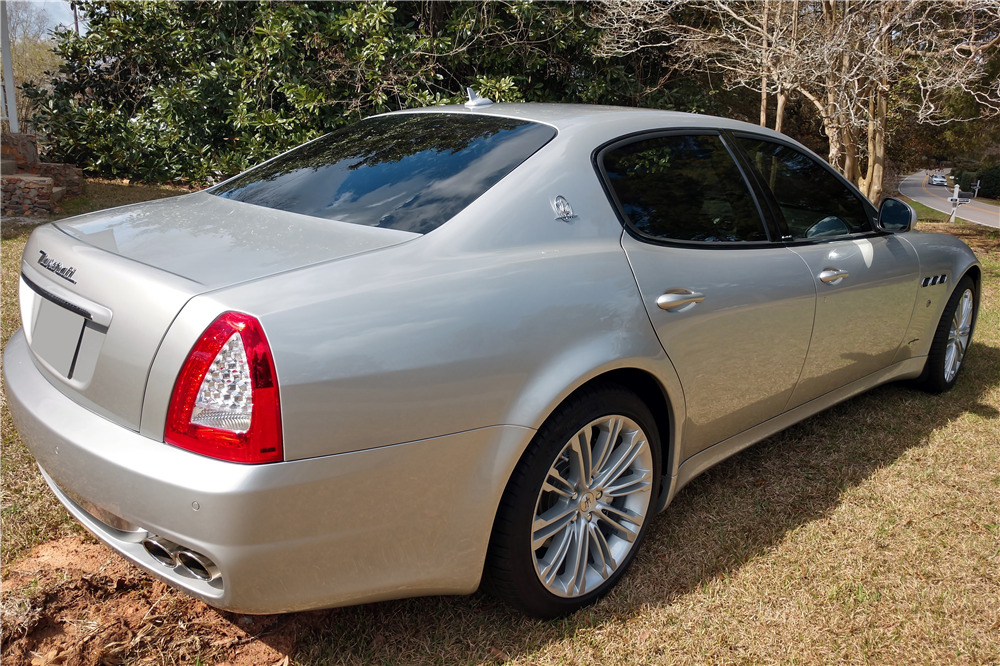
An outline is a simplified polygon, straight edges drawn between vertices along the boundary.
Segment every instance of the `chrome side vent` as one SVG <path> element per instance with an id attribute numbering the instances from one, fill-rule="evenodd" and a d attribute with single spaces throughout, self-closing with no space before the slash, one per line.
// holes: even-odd
<path id="1" fill-rule="evenodd" d="M 921 287 L 925 287 L 932 286 L 940 284 L 945 284 L 947 281 L 947 275 L 936 275 L 934 276 L 924 277 L 921 282 Z"/>

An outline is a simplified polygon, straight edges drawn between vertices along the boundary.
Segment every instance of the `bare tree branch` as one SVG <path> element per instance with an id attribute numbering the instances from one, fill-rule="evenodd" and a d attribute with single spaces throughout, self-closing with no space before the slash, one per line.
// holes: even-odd
<path id="1" fill-rule="evenodd" d="M 1000 46 L 1000 3 L 995 0 L 824 0 L 817 2 L 786 0 L 703 0 L 655 2 L 647 0 L 603 0 L 593 22 L 605 31 L 600 55 L 622 55 L 647 49 L 666 50 L 679 70 L 721 72 L 727 85 L 758 90 L 763 95 L 800 95 L 815 107 L 830 143 L 828 160 L 876 200 L 881 191 L 880 165 L 884 160 L 888 96 L 895 95 L 894 104 L 907 106 L 920 122 L 938 124 L 971 118 L 955 116 L 948 103 L 963 94 L 976 101 L 978 117 L 1000 115 L 1000 81 L 988 79 L 986 67 Z"/>

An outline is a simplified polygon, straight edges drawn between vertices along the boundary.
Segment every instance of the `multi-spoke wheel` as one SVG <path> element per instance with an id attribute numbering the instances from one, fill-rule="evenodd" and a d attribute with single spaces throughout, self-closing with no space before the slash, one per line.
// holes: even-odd
<path id="1" fill-rule="evenodd" d="M 567 614 L 600 598 L 614 586 L 633 557 L 653 511 L 659 477 L 659 442 L 654 420 L 647 407 L 634 395 L 615 386 L 581 394 L 562 406 L 540 430 L 512 476 L 499 511 L 491 543 L 488 573 L 496 591 L 511 603 L 526 612 L 543 618 Z"/>
<path id="2" fill-rule="evenodd" d="M 945 308 L 935 334 L 923 373 L 917 382 L 923 389 L 936 393 L 944 392 L 952 388 L 963 365 L 964 359 L 973 334 L 978 307 L 978 294 L 974 283 L 971 278 L 965 277 L 958 284 Z"/>

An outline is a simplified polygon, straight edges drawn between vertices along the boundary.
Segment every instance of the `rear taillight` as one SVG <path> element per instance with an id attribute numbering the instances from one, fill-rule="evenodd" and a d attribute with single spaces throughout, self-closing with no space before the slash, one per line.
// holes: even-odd
<path id="1" fill-rule="evenodd" d="M 175 385 L 168 410 L 165 437 L 167 443 L 210 457 L 239 463 L 261 463 L 281 461 L 283 456 L 279 397 L 276 374 L 271 352 L 259 322 L 248 314 L 229 312 L 218 317 L 206 330 L 194 346 L 182 368 Z"/>

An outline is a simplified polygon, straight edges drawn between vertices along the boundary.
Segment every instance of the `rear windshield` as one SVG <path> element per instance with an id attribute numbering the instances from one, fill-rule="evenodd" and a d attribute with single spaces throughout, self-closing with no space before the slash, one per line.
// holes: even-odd
<path id="1" fill-rule="evenodd" d="M 554 137 L 557 131 L 548 126 L 514 119 L 452 114 L 403 114 L 372 118 L 334 132 L 234 178 L 208 191 L 221 197 L 295 213 L 357 224 L 420 233 L 430 232 L 458 213 Z"/>

